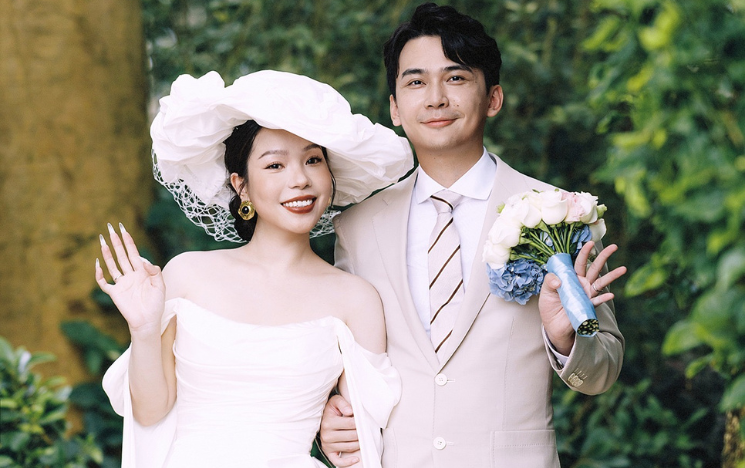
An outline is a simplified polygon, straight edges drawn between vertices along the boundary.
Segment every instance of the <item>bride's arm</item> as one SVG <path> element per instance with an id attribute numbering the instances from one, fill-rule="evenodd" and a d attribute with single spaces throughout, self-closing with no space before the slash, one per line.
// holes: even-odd
<path id="1" fill-rule="evenodd" d="M 385 352 L 386 342 L 385 324 L 381 300 L 376 290 L 367 282 L 357 277 L 351 277 L 353 286 L 345 290 L 354 300 L 350 302 L 350 307 L 345 320 L 355 339 L 362 347 L 373 353 L 378 354 Z M 352 401 L 346 379 L 346 374 L 342 373 L 339 380 L 338 389 L 342 397 L 348 402 Z M 358 450 L 350 453 L 339 453 L 341 460 L 361 459 L 361 454 Z M 337 466 L 345 466 L 360 467 L 364 466 L 362 462 L 355 463 L 351 465 L 341 462 Z"/>
<path id="2" fill-rule="evenodd" d="M 382 303 L 377 291 L 372 285 L 358 277 L 353 276 L 351 281 L 354 285 L 346 290 L 350 298 L 345 321 L 355 339 L 362 347 L 375 354 L 385 353 L 386 347 L 386 331 Z"/>
<path id="3" fill-rule="evenodd" d="M 141 425 L 151 425 L 161 420 L 172 409 L 176 396 L 175 366 L 172 346 L 175 335 L 175 320 L 171 322 L 161 336 L 161 319 L 164 312 L 166 286 L 160 268 L 149 263 L 140 256 L 132 238 L 120 224 L 122 240 L 109 225 L 110 239 L 116 258 L 101 235 L 102 255 L 108 271 L 115 280 L 113 286 L 104 279 L 103 271 L 97 260 L 96 271 L 96 280 L 103 291 L 110 296 L 129 326 L 132 341 L 129 366 L 129 383 L 134 417 Z"/>

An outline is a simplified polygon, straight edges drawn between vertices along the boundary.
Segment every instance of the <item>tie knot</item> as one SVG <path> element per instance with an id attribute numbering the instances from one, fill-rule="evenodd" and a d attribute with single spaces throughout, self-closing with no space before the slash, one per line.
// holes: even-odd
<path id="1" fill-rule="evenodd" d="M 430 197 L 438 213 L 449 213 L 462 201 L 463 197 L 462 195 L 446 190 L 441 190 Z"/>

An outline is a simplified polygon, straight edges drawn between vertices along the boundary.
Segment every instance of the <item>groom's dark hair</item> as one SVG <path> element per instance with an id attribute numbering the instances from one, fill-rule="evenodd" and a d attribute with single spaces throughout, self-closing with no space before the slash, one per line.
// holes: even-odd
<path id="1" fill-rule="evenodd" d="M 484 74 L 487 94 L 492 86 L 498 84 L 501 64 L 501 55 L 496 41 L 486 33 L 483 26 L 479 21 L 458 12 L 451 6 L 438 6 L 433 3 L 426 3 L 417 7 L 410 21 L 400 25 L 384 45 L 384 59 L 388 84 L 391 94 L 396 98 L 395 85 L 399 69 L 399 58 L 402 50 L 408 41 L 423 36 L 440 36 L 444 53 L 447 58 L 470 69 L 480 69 Z"/>

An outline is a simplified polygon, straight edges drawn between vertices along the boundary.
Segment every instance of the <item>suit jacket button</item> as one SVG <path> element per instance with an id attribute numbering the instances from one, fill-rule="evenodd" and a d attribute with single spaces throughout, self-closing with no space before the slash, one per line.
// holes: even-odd
<path id="1" fill-rule="evenodd" d="M 440 386 L 442 386 L 446 385 L 448 381 L 446 375 L 441 373 L 435 377 L 435 383 Z"/>
<path id="2" fill-rule="evenodd" d="M 443 450 L 446 446 L 447 444 L 444 438 L 440 437 L 438 437 L 434 439 L 433 444 L 435 448 L 439 450 Z"/>

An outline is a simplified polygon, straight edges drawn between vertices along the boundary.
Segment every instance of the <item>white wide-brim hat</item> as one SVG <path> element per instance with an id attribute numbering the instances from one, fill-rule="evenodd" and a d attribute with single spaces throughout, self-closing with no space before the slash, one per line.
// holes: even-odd
<path id="1" fill-rule="evenodd" d="M 151 126 L 155 178 L 168 188 L 189 218 L 218 240 L 240 241 L 229 213 L 229 202 L 233 194 L 229 187 L 229 175 L 224 165 L 225 141 L 236 127 L 251 119 L 266 128 L 285 130 L 327 149 L 330 167 L 336 181 L 335 205 L 343 206 L 362 201 L 374 191 L 395 183 L 413 167 L 413 157 L 409 143 L 390 129 L 372 122 L 361 114 L 353 114 L 347 101 L 329 85 L 292 73 L 264 70 L 238 78 L 233 85 L 227 86 L 217 72 L 212 71 L 197 79 L 189 75 L 181 75 L 172 85 L 171 94 L 160 99 L 160 109 Z"/>

